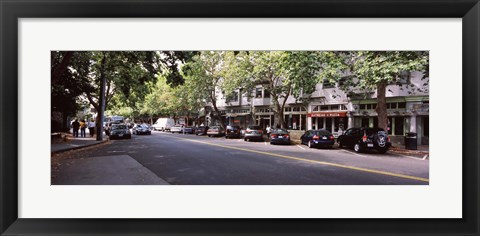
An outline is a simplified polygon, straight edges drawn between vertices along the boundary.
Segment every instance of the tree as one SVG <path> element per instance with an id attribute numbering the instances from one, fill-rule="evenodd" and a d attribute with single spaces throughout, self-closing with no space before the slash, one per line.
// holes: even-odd
<path id="1" fill-rule="evenodd" d="M 287 126 L 284 119 L 284 108 L 289 97 L 293 96 L 297 102 L 302 103 L 308 101 L 309 95 L 315 91 L 315 85 L 320 75 L 320 65 L 319 61 L 320 55 L 318 52 L 310 51 L 248 51 L 228 54 L 224 75 L 225 75 L 225 86 L 227 95 L 239 87 L 244 88 L 250 96 L 257 85 L 262 85 L 270 94 L 275 116 L 275 124 L 283 128 Z"/>
<path id="2" fill-rule="evenodd" d="M 184 80 L 179 71 L 179 65 L 188 61 L 196 52 L 166 51 L 97 51 L 91 52 L 83 51 L 52 52 L 52 65 L 51 69 L 52 87 L 52 101 L 65 102 L 67 104 L 75 104 L 75 102 L 80 96 L 84 96 L 96 110 L 100 115 L 103 111 L 101 101 L 103 90 L 105 93 L 105 109 L 108 109 L 110 102 L 114 103 L 111 107 L 113 111 L 126 111 L 131 109 L 136 113 L 139 104 L 149 92 L 148 88 L 148 84 L 156 80 L 157 74 L 163 71 L 170 71 L 167 78 L 167 82 L 173 86 L 177 86 L 183 84 Z M 52 107 L 69 111 L 74 114 L 75 106 L 67 108 L 60 108 L 62 104 L 56 104 L 52 102 Z M 98 131 L 103 121 L 97 119 L 97 125 Z M 102 81 L 105 81 L 105 89 L 102 89 Z M 66 85 L 73 87 L 69 89 L 65 89 Z"/>
<path id="3" fill-rule="evenodd" d="M 182 67 L 182 72 L 186 79 L 186 84 L 188 85 L 190 93 L 195 94 L 192 100 L 197 102 L 202 101 L 210 103 L 214 109 L 216 117 L 222 127 L 224 127 L 224 120 L 217 106 L 217 101 L 219 98 L 217 93 L 220 92 L 216 89 L 221 89 L 223 81 L 222 73 L 223 63 L 223 58 L 226 52 L 220 51 L 203 51 L 194 57 L 192 62 L 188 63 Z"/>
<path id="4" fill-rule="evenodd" d="M 65 52 L 51 51 L 51 76 L 52 80 L 51 93 L 51 113 L 58 112 L 62 114 L 62 124 L 60 125 L 52 124 L 52 131 L 68 131 L 67 117 L 75 115 L 80 108 L 80 101 L 79 97 L 83 92 L 83 85 L 86 81 L 76 75 L 76 71 L 71 69 L 70 65 L 74 62 L 74 52 L 68 51 Z"/>
<path id="5" fill-rule="evenodd" d="M 409 93 L 416 91 L 428 91 L 428 73 L 428 67 L 429 61 L 428 52 L 420 51 L 359 51 L 357 52 L 324 52 L 322 55 L 322 77 L 332 81 L 339 81 L 344 75 L 350 75 L 350 80 L 345 81 L 341 87 L 346 93 L 351 95 L 362 90 L 365 94 L 376 90 L 377 98 L 377 103 L 376 110 L 378 117 L 378 127 L 388 130 L 387 104 L 386 101 L 386 86 L 393 85 L 404 86 L 399 83 L 403 73 L 414 71 L 423 71 L 424 75 L 423 79 L 425 82 L 422 89 L 411 84 L 407 84 L 405 89 L 410 90 Z"/>

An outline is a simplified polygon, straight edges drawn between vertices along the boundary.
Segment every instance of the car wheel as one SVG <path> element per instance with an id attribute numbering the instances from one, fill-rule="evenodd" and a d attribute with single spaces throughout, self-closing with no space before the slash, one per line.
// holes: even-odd
<path id="1" fill-rule="evenodd" d="M 342 142 L 341 141 L 337 144 L 339 144 L 339 148 L 343 148 L 344 146 Z"/>
<path id="2" fill-rule="evenodd" d="M 361 147 L 362 146 L 358 143 L 354 145 L 354 151 L 358 153 L 360 153 L 362 151 Z"/>
<path id="3" fill-rule="evenodd" d="M 313 146 L 311 142 L 312 141 L 308 141 L 307 145 L 309 148 L 313 148 Z"/>

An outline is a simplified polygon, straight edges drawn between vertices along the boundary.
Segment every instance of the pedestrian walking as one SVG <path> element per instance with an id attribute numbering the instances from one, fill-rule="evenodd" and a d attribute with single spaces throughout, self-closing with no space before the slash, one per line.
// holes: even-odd
<path id="1" fill-rule="evenodd" d="M 87 125 L 85 122 L 86 121 L 82 119 L 80 123 L 80 127 L 81 135 L 80 133 L 81 137 L 86 137 L 86 133 L 85 133 Z"/>
<path id="2" fill-rule="evenodd" d="M 95 122 L 93 118 L 88 122 L 88 126 L 90 137 L 93 137 L 94 136 L 95 126 Z"/>
<path id="3" fill-rule="evenodd" d="M 80 125 L 80 122 L 79 124 L 78 119 L 75 119 L 74 123 L 73 121 L 72 123 L 73 131 L 73 135 L 74 137 L 78 137 L 78 133 Z"/>
<path id="4" fill-rule="evenodd" d="M 266 128 L 267 135 L 267 139 L 270 139 L 271 128 L 268 124 Z"/>

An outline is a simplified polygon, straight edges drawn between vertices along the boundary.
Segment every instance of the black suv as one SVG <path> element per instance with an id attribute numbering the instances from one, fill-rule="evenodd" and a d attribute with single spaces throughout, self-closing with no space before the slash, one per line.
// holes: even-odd
<path id="1" fill-rule="evenodd" d="M 241 128 L 238 126 L 227 126 L 225 134 L 225 137 L 226 139 L 231 138 L 240 138 L 241 136 Z"/>
<path id="2" fill-rule="evenodd" d="M 355 152 L 361 152 L 367 149 L 374 149 L 383 154 L 388 151 L 389 147 L 391 146 L 390 139 L 387 133 L 381 128 L 350 128 L 345 131 L 343 135 L 339 136 L 337 140 L 340 148 L 345 146 L 349 147 L 353 147 Z"/>

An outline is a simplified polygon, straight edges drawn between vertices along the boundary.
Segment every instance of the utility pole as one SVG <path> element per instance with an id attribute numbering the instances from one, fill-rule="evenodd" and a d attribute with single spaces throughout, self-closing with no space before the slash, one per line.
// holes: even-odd
<path id="1" fill-rule="evenodd" d="M 100 81 L 101 79 L 100 94 L 100 108 L 98 116 L 100 117 L 100 123 L 96 126 L 100 128 L 97 129 L 97 141 L 102 141 L 103 139 L 103 132 L 104 132 L 103 128 L 105 105 L 105 89 L 106 85 L 105 70 L 106 56 L 104 51 L 103 56 L 103 58 L 101 62 Z"/>

